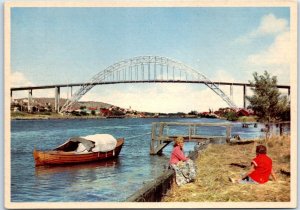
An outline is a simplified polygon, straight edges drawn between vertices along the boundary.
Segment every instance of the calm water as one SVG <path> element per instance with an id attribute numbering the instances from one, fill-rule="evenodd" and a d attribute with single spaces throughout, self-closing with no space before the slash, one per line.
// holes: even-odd
<path id="1" fill-rule="evenodd" d="M 159 121 L 202 122 L 223 122 L 225 121 L 214 119 L 117 119 L 83 120 L 44 120 L 22 121 L 12 121 L 11 144 L 11 202 L 18 202 L 88 202 L 123 201 L 137 190 L 141 188 L 146 182 L 154 179 L 162 173 L 168 161 L 170 152 L 172 148 L 171 144 L 165 148 L 163 156 L 149 155 L 151 123 Z M 120 137 L 125 137 L 125 143 L 118 159 L 101 163 L 79 164 L 81 165 L 62 167 L 39 167 L 35 168 L 32 153 L 34 148 L 45 150 L 51 149 L 65 142 L 69 137 L 76 136 L 83 136 L 98 133 L 108 133 L 117 138 Z M 250 127 L 246 129 L 242 127 L 240 123 L 235 123 L 232 131 L 232 135 L 238 134 L 243 138 L 249 138 L 263 136 L 261 124 L 256 128 Z M 219 129 L 203 128 L 202 133 L 213 135 L 220 135 L 225 133 L 225 129 Z M 186 154 L 193 149 L 195 143 L 188 143 L 185 148 Z M 181 132 L 175 129 L 168 131 L 171 134 Z"/>

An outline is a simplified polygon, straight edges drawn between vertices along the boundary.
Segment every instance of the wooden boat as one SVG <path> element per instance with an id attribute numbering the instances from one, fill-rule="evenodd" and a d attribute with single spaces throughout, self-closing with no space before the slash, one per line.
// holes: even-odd
<path id="1" fill-rule="evenodd" d="M 98 169 L 105 168 L 113 168 L 118 167 L 121 163 L 118 158 L 110 158 L 112 159 L 107 159 L 103 161 L 97 161 L 82 163 L 67 164 L 59 165 L 41 165 L 37 167 L 35 167 L 35 174 L 36 176 L 53 175 L 55 176 L 56 174 L 63 173 L 67 171 L 71 173 L 75 173 L 79 171 L 84 170 L 97 171 Z"/>
<path id="2" fill-rule="evenodd" d="M 109 151 L 102 152 L 100 151 L 95 152 L 90 149 L 95 147 L 95 142 L 90 141 L 86 139 L 80 137 L 76 137 L 70 139 L 66 142 L 60 146 L 52 150 L 48 151 L 39 151 L 34 148 L 33 154 L 35 162 L 35 166 L 48 165 L 57 165 L 70 164 L 83 163 L 97 161 L 101 161 L 118 157 L 124 143 L 124 138 L 117 139 L 115 148 Z M 84 154 L 75 150 L 78 146 L 80 142 L 87 145 L 88 149 Z"/>

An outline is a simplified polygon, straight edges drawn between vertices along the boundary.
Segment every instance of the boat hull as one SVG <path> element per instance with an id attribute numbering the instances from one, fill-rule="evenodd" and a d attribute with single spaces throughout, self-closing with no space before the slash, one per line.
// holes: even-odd
<path id="1" fill-rule="evenodd" d="M 35 166 L 48 165 L 55 165 L 72 164 L 90 162 L 101 161 L 118 157 L 124 143 L 124 139 L 123 138 L 117 140 L 117 144 L 115 149 L 107 152 L 92 152 L 88 153 L 80 154 L 73 152 L 53 151 L 55 150 L 47 151 L 40 151 L 34 150 L 33 154 L 35 162 Z"/>

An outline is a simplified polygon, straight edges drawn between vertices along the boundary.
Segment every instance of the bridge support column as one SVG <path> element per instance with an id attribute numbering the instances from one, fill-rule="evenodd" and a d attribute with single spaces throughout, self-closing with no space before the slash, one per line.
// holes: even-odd
<path id="1" fill-rule="evenodd" d="M 243 107 L 246 108 L 246 85 L 243 85 Z"/>
<path id="2" fill-rule="evenodd" d="M 31 112 L 32 110 L 32 90 L 31 88 L 28 92 L 28 112 Z"/>
<path id="3" fill-rule="evenodd" d="M 55 87 L 55 112 L 59 112 L 59 106 L 60 92 L 60 87 Z"/>
<path id="4" fill-rule="evenodd" d="M 230 99 L 233 100 L 233 85 L 231 83 L 230 88 Z"/>

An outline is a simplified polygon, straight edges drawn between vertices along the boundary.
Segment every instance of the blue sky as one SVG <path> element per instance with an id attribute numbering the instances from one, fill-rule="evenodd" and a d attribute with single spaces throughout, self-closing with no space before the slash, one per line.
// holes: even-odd
<path id="1" fill-rule="evenodd" d="M 16 7 L 11 10 L 11 62 L 12 86 L 40 85 L 81 82 L 87 81 L 94 75 L 109 66 L 121 60 L 142 55 L 155 55 L 164 56 L 187 64 L 214 81 L 241 82 L 247 82 L 252 79 L 252 74 L 255 70 L 260 74 L 265 70 L 278 77 L 279 84 L 289 84 L 290 78 L 290 42 L 289 38 L 290 26 L 290 13 L 289 8 L 281 7 L 231 7 L 160 8 L 20 8 Z M 140 111 L 169 112 L 197 110 L 202 111 L 227 106 L 223 101 L 204 85 L 180 84 L 125 84 L 95 87 L 81 99 L 107 102 L 126 108 L 130 106 Z M 242 106 L 242 90 L 234 87 L 234 95 L 233 99 L 237 105 Z M 53 90 L 49 90 L 46 95 L 43 91 L 35 91 L 32 96 L 47 95 L 53 98 Z M 224 86 L 223 91 L 229 94 L 229 87 Z M 67 89 L 61 95 L 66 98 Z M 26 94 L 18 93 L 16 97 Z"/>

